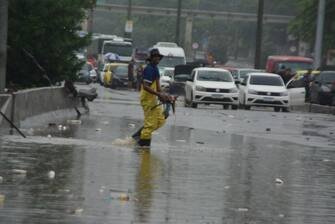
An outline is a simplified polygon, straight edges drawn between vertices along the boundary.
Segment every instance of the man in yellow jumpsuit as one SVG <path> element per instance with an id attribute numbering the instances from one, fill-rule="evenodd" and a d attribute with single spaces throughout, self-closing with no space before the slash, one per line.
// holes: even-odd
<path id="1" fill-rule="evenodd" d="M 164 102 L 169 100 L 171 97 L 161 92 L 160 85 L 160 77 L 159 70 L 157 66 L 163 57 L 164 56 L 159 53 L 158 49 L 152 49 L 150 52 L 150 63 L 146 67 L 143 72 L 143 77 L 141 89 L 141 105 L 143 109 L 144 113 L 144 127 L 137 133 L 132 136 L 136 141 L 139 136 L 138 145 L 142 147 L 150 147 L 151 142 L 152 132 L 158 129 L 164 125 L 166 119 L 163 113 L 162 107 L 157 105 L 159 104 L 159 100 Z"/>

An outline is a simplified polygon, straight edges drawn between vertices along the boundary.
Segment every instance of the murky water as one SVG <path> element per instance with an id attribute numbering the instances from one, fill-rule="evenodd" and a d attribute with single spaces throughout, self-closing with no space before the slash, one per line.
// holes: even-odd
<path id="1" fill-rule="evenodd" d="M 67 139 L 67 144 L 50 144 L 50 138 L 31 139 L 15 142 L 9 137 L 0 140 L 0 174 L 3 178 L 0 188 L 0 194 L 5 196 L 0 211 L 0 223 L 66 223 L 70 224 L 87 223 L 223 223 L 231 224 L 252 223 L 262 224 L 275 223 L 287 224 L 335 223 L 335 151 L 330 148 L 319 148 L 284 142 L 213 131 L 197 130 L 189 127 L 169 126 L 156 133 L 151 151 L 141 151 L 128 147 L 112 145 L 113 139 L 130 135 L 141 123 L 131 119 L 84 118 L 81 125 L 70 125 L 65 122 L 61 124 L 70 128 L 65 131 L 56 131 L 57 127 L 35 130 L 35 134 L 44 136 L 73 137 L 92 142 L 86 145 Z M 48 176 L 49 171 L 55 171 L 55 179 Z M 26 170 L 27 174 L 17 174 L 17 169 Z M 275 183 L 278 177 L 284 183 Z"/>

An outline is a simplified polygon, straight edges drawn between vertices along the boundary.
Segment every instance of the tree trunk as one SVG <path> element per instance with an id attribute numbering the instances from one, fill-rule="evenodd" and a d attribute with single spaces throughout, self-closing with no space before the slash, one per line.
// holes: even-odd
<path id="1" fill-rule="evenodd" d="M 6 74 L 7 54 L 7 42 L 8 22 L 8 0 L 1 0 L 0 3 L 0 93 L 3 92 L 6 86 Z"/>

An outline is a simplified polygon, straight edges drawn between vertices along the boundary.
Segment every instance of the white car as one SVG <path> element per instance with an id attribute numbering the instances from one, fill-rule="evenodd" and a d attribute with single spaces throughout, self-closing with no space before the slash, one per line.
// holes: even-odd
<path id="1" fill-rule="evenodd" d="M 227 109 L 231 105 L 234 110 L 238 109 L 238 90 L 231 74 L 228 70 L 217 68 L 197 68 L 192 71 L 190 80 L 186 82 L 185 89 L 185 106 L 191 106 L 196 109 L 198 104 L 218 104 L 223 105 L 224 109 Z"/>
<path id="2" fill-rule="evenodd" d="M 282 79 L 279 75 L 270 73 L 249 73 L 240 84 L 240 93 L 239 97 L 240 105 L 246 109 L 246 110 L 250 110 L 251 106 L 273 107 L 276 112 L 278 112 L 281 110 L 287 112 L 289 111 L 290 102 L 289 93 Z"/>
<path id="3" fill-rule="evenodd" d="M 172 68 L 162 68 L 164 69 L 160 69 L 160 85 L 161 89 L 166 91 L 169 90 L 170 84 L 172 83 L 172 79 L 174 71 L 174 69 Z"/>

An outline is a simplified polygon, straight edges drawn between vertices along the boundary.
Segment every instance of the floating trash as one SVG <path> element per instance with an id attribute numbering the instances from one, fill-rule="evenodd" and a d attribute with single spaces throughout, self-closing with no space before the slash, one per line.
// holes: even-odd
<path id="1" fill-rule="evenodd" d="M 12 172 L 13 174 L 22 175 L 26 175 L 27 173 L 27 171 L 26 170 L 18 169 L 13 169 Z"/>
<path id="2" fill-rule="evenodd" d="M 275 181 L 276 184 L 281 185 L 285 182 L 279 178 L 276 178 Z"/>
<path id="3" fill-rule="evenodd" d="M 82 121 L 80 120 L 68 120 L 67 123 L 69 124 L 78 125 L 82 124 Z"/>
<path id="4" fill-rule="evenodd" d="M 198 141 L 200 142 L 196 142 L 197 144 L 201 144 L 202 145 L 206 143 L 202 142 Z"/>
<path id="5" fill-rule="evenodd" d="M 77 208 L 74 212 L 74 214 L 80 216 L 78 215 L 82 215 L 82 214 L 84 210 L 85 209 L 79 208 Z"/>
<path id="6" fill-rule="evenodd" d="M 176 142 L 186 143 L 185 142 L 187 141 L 185 140 L 176 140 Z"/>
<path id="7" fill-rule="evenodd" d="M 54 179 L 55 177 L 55 171 L 52 171 L 52 170 L 48 172 L 48 178 L 50 179 Z"/>
<path id="8" fill-rule="evenodd" d="M 266 128 L 266 131 L 269 132 L 271 131 L 271 128 Z"/>
<path id="9" fill-rule="evenodd" d="M 134 124 L 128 124 L 128 127 L 131 128 L 135 128 L 137 126 Z"/>
<path id="10" fill-rule="evenodd" d="M 250 210 L 247 208 L 238 208 L 237 211 L 240 212 L 248 212 Z"/>

